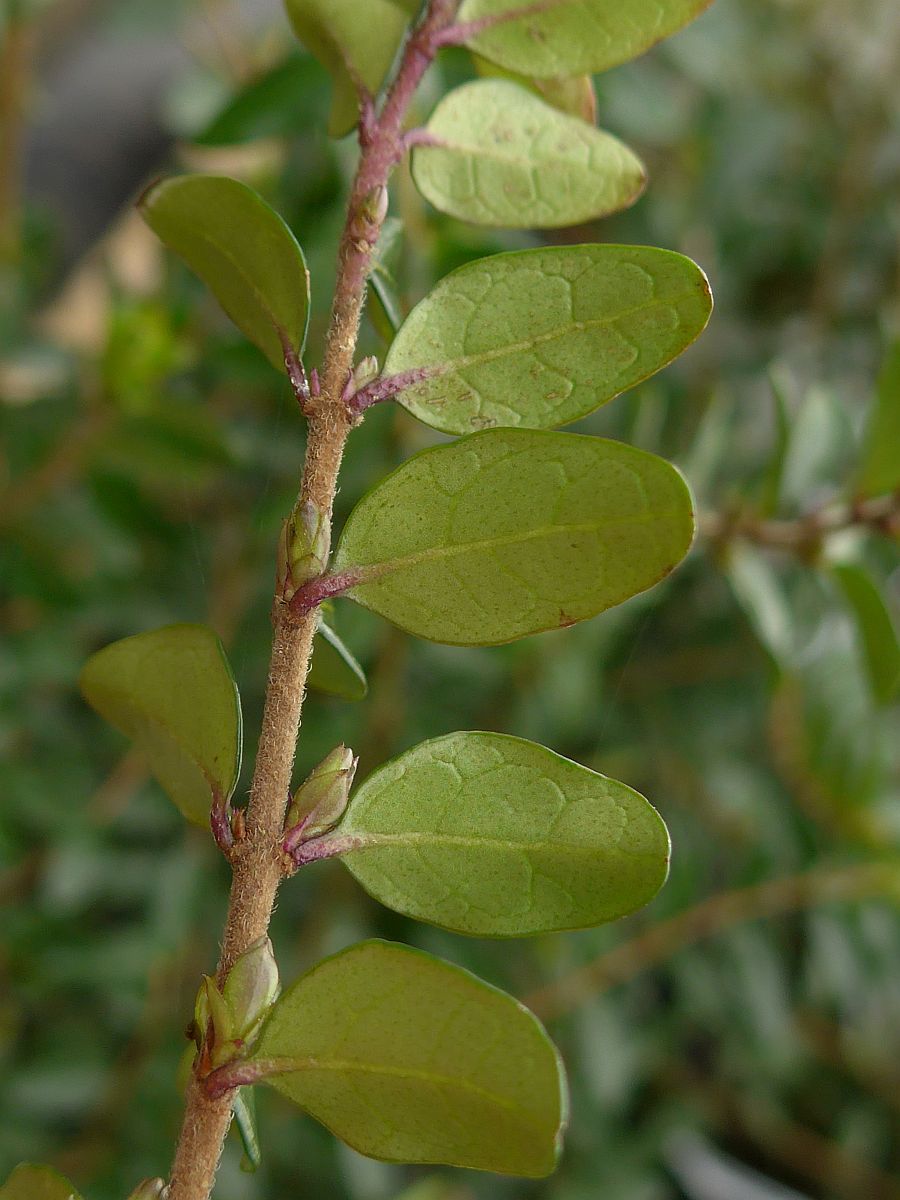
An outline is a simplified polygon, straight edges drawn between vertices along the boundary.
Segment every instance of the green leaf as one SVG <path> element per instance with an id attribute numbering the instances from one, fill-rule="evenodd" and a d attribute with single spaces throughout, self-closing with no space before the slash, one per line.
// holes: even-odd
<path id="1" fill-rule="evenodd" d="M 233 1108 L 235 1124 L 244 1152 L 240 1164 L 241 1170 L 247 1173 L 254 1173 L 260 1167 L 262 1159 L 256 1122 L 255 1095 L 253 1087 L 245 1087 L 237 1090 L 234 1097 Z"/>
<path id="2" fill-rule="evenodd" d="M 478 53 L 512 70 L 539 77 L 597 73 L 635 58 L 694 19 L 709 6 L 713 0 L 544 0 L 538 6 L 525 0 L 464 0 L 458 15 L 461 23 L 504 14 L 520 14 L 517 19 L 505 20 L 472 36 L 467 44 Z"/>
<path id="3" fill-rule="evenodd" d="M 419 191 L 441 212 L 483 225 L 522 228 L 549 228 L 576 224 L 609 214 L 633 203 L 644 189 L 646 177 L 640 160 L 620 140 L 552 107 L 518 85 L 505 80 L 476 80 L 454 90 L 439 103 L 426 128 L 438 144 L 415 146 L 412 158 L 412 174 Z"/>
<path id="4" fill-rule="evenodd" d="M 832 570 L 854 617 L 872 691 L 879 704 L 887 705 L 894 699 L 900 686 L 900 642 L 889 611 L 880 590 L 866 569 L 855 563 L 836 564 Z"/>
<path id="5" fill-rule="evenodd" d="M 389 217 L 385 220 L 377 245 L 373 254 L 369 280 L 370 288 L 367 298 L 367 311 L 373 327 L 386 344 L 390 345 L 403 320 L 403 307 L 398 284 L 394 272 L 394 262 L 398 258 L 402 240 L 403 224 L 398 218 Z"/>
<path id="6" fill-rule="evenodd" d="M 669 837 L 657 811 L 637 792 L 526 740 L 492 733 L 462 731 L 425 742 L 376 770 L 355 793 L 343 821 L 332 836 L 354 847 L 341 858 L 356 879 L 377 901 L 403 914 L 473 936 L 512 937 L 593 926 L 622 916 L 648 903 L 664 883 L 668 872 Z"/>
<path id="7" fill-rule="evenodd" d="M 353 75 L 373 94 L 380 90 L 386 79 L 410 21 L 420 7 L 420 0 L 286 0 L 287 12 L 296 35 L 333 77 L 334 91 L 329 130 L 330 136 L 341 137 L 355 128 L 358 118 L 358 101 Z"/>
<path id="8" fill-rule="evenodd" d="M 567 114 L 592 124 L 596 124 L 596 95 L 592 78 L 586 74 L 556 78 L 536 79 L 508 70 L 474 53 L 472 59 L 478 75 L 484 78 L 500 78 L 507 79 L 535 93 L 553 107 Z"/>
<path id="9" fill-rule="evenodd" d="M 366 677 L 360 665 L 349 649 L 331 627 L 322 621 L 319 626 L 308 683 L 311 688 L 355 702 L 364 699 L 368 690 Z"/>
<path id="10" fill-rule="evenodd" d="M 900 488 L 900 405 L 900 338 L 888 350 L 878 382 L 875 401 L 871 414 L 865 440 L 862 462 L 857 483 L 857 491 L 863 495 L 875 495 L 892 492 Z"/>
<path id="11" fill-rule="evenodd" d="M 315 66 L 306 55 L 294 53 L 242 87 L 192 141 L 202 146 L 231 146 L 262 138 L 295 136 L 302 126 L 313 128 L 324 121 L 324 109 L 319 117 L 318 110 L 322 109 L 322 94 Z"/>
<path id="12" fill-rule="evenodd" d="M 299 355 L 305 342 L 309 310 L 309 279 L 303 252 L 285 221 L 245 184 L 222 176 L 186 175 L 161 181 L 147 190 L 139 202 L 140 211 L 152 229 L 203 280 L 241 331 L 262 350 L 277 369 L 284 371 L 283 337 Z"/>
<path id="13" fill-rule="evenodd" d="M 690 547 L 694 525 L 690 495 L 681 474 L 663 459 L 620 443 L 580 435 L 518 430 L 490 430 L 418 453 L 373 488 L 352 511 L 337 549 L 335 571 L 349 571 L 360 581 L 347 592 L 353 599 L 420 637 L 451 644 L 496 644 L 589 618 L 653 586 L 677 565 Z"/>
<path id="14" fill-rule="evenodd" d="M 188 820 L 207 828 L 212 800 L 228 802 L 240 773 L 242 718 L 237 688 L 221 643 L 213 631 L 202 625 L 177 624 L 117 641 L 93 655 L 82 670 L 79 683 L 86 700 L 112 725 L 134 740 L 143 752 L 154 775 Z"/>
<path id="15" fill-rule="evenodd" d="M 725 571 L 735 597 L 748 619 L 760 643 L 771 656 L 777 666 L 783 668 L 792 661 L 795 639 L 793 615 L 778 574 L 766 556 L 754 546 L 741 542 L 735 542 L 728 548 Z"/>
<path id="16" fill-rule="evenodd" d="M 700 335 L 713 306 L 706 276 L 692 261 L 674 252 L 648 247 L 586 245 L 515 251 L 468 263 L 445 278 L 410 314 L 394 340 L 385 363 L 386 375 L 422 369 L 426 379 L 403 392 L 398 400 L 418 418 L 443 432 L 460 433 L 495 425 L 547 428 L 577 420 L 665 366 Z"/>
<path id="17" fill-rule="evenodd" d="M 15 1168 L 0 1189 L 0 1200 L 82 1200 L 72 1185 L 61 1175 L 49 1167 L 23 1163 Z"/>
<path id="18" fill-rule="evenodd" d="M 280 1071 L 265 1080 L 361 1153 L 386 1161 L 440 1163 L 530 1177 L 544 1177 L 554 1169 L 565 1112 L 565 1082 L 557 1053 L 537 1019 L 512 998 L 461 969 L 413 949 L 379 940 L 356 945 L 318 964 L 282 995 L 264 1029 L 252 1060 L 277 1060 Z"/>

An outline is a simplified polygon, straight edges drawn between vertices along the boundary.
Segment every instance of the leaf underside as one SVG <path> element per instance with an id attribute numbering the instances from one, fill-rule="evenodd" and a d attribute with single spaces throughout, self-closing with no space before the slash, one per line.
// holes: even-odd
<path id="1" fill-rule="evenodd" d="M 401 393 L 398 400 L 424 423 L 450 434 L 498 425 L 547 429 L 579 419 L 665 366 L 700 335 L 713 306 L 706 276 L 689 258 L 666 250 L 640 246 L 586 245 L 509 252 L 468 263 L 443 279 L 409 315 L 392 344 L 384 368 L 387 375 L 422 369 L 425 379 Z"/>
<path id="2" fill-rule="evenodd" d="M 419 0 L 365 0 L 364 13 L 358 0 L 286 0 L 286 8 L 295 33 L 331 75 L 334 87 L 329 132 L 332 137 L 342 137 L 356 126 L 358 119 L 358 99 L 353 75 L 371 92 L 376 95 L 385 82 L 410 20 L 419 7 Z"/>
<path id="3" fill-rule="evenodd" d="M 320 621 L 308 679 L 308 686 L 318 691 L 352 701 L 363 700 L 368 692 L 368 684 L 362 668 L 350 650 L 334 630 L 326 622 Z"/>
<path id="4" fill-rule="evenodd" d="M 522 17 L 483 30 L 468 40 L 468 45 L 483 56 L 511 70 L 538 77 L 549 77 L 601 72 L 640 55 L 693 20 L 711 4 L 713 0 L 545 0 L 537 5 L 524 0 L 463 0 L 458 19 L 463 23 L 520 10 Z"/>
<path id="5" fill-rule="evenodd" d="M 440 1163 L 537 1178 L 554 1170 L 565 1111 L 565 1083 L 557 1053 L 537 1019 L 515 1000 L 459 968 L 407 947 L 373 940 L 352 947 L 318 964 L 283 994 L 265 1026 L 253 1056 L 258 1061 L 292 1059 L 293 1069 L 270 1076 L 264 1081 L 296 1103 L 360 1153 L 388 1161 Z"/>
<path id="6" fill-rule="evenodd" d="M 373 898 L 400 913 L 470 935 L 508 937 L 587 927 L 616 919 L 647 903 L 664 883 L 668 871 L 669 838 L 661 818 L 644 798 L 629 788 L 520 738 L 481 732 L 461 732 L 423 743 L 376 770 L 357 790 L 336 835 L 362 847 L 343 855 L 342 861 Z"/>
<path id="7" fill-rule="evenodd" d="M 284 371 L 283 337 L 298 354 L 303 351 L 309 315 L 309 278 L 303 253 L 288 225 L 260 196 L 244 184 L 223 176 L 187 175 L 161 181 L 150 188 L 139 201 L 139 209 L 152 230 L 206 283 L 230 318 L 246 336 L 260 348 L 277 370 Z"/>
<path id="8" fill-rule="evenodd" d="M 427 132 L 441 144 L 415 146 L 411 167 L 416 187 L 439 211 L 477 224 L 517 228 L 551 228 L 571 225 L 598 218 L 627 207 L 639 197 L 646 183 L 644 168 L 632 151 L 617 139 L 577 118 L 566 115 L 515 83 L 498 79 L 475 80 L 454 90 L 439 103 L 427 125 Z"/>
<path id="9" fill-rule="evenodd" d="M 81 1200 L 80 1196 L 66 1179 L 50 1167 L 26 1163 L 17 1166 L 0 1188 L 0 1200 Z"/>
<path id="10" fill-rule="evenodd" d="M 186 817 L 197 824 L 208 828 L 212 799 L 229 800 L 241 770 L 241 708 L 236 686 L 221 643 L 213 631 L 202 625 L 178 624 L 126 638 L 102 649 L 89 659 L 80 676 L 80 687 L 87 701 L 112 725 L 131 738 L 143 752 L 154 775 Z"/>
<path id="11" fill-rule="evenodd" d="M 491 645 L 585 620 L 651 587 L 672 570 L 689 550 L 694 528 L 691 498 L 683 478 L 669 463 L 644 451 L 603 439 L 554 432 L 499 429 L 475 434 L 417 454 L 375 486 L 358 504 L 349 517 L 335 556 L 335 570 L 354 572 L 360 580 L 347 595 L 417 636 L 450 644 Z"/>

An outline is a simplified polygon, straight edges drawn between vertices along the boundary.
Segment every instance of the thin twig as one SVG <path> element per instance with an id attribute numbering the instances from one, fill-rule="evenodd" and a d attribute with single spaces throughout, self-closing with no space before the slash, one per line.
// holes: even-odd
<path id="1" fill-rule="evenodd" d="M 591 962 L 526 997 L 525 1003 L 546 1020 L 561 1017 L 597 994 L 631 979 L 700 940 L 752 920 L 771 917 L 836 900 L 855 900 L 873 897 L 886 892 L 892 885 L 894 870 L 889 864 L 868 862 L 844 867 L 819 868 L 803 874 L 769 881 L 709 897 L 696 905 L 654 925 Z"/>
<path id="2" fill-rule="evenodd" d="M 804 555 L 816 550 L 827 536 L 852 528 L 865 528 L 891 536 L 900 536 L 900 492 L 823 507 L 795 520 L 761 519 L 748 514 L 709 513 L 701 517 L 700 532 L 711 541 L 723 543 L 736 539 L 750 541 L 758 545 Z"/>
<path id="3" fill-rule="evenodd" d="M 299 502 L 310 500 L 330 515 L 343 451 L 353 419 L 340 397 L 353 362 L 372 254 L 385 214 L 374 200 L 386 186 L 396 160 L 407 108 L 436 50 L 436 35 L 453 21 L 460 0 L 431 0 L 420 25 L 411 35 L 383 107 L 363 147 L 352 190 L 339 251 L 337 279 L 322 371 L 320 396 L 311 399 L 307 445 Z M 314 608 L 299 616 L 276 599 L 273 611 L 274 637 L 262 726 L 246 818 L 246 836 L 235 846 L 232 887 L 217 975 L 221 985 L 237 957 L 266 932 L 285 865 L 279 851 L 312 646 L 319 616 Z M 184 1119 L 168 1188 L 168 1200 L 208 1200 L 231 1117 L 231 1093 L 210 1100 L 196 1077 L 188 1088 Z"/>

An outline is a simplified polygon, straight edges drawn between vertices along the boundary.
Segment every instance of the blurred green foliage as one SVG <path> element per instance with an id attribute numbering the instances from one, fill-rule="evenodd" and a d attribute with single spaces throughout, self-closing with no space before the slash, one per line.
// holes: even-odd
<path id="1" fill-rule="evenodd" d="M 884 666 L 897 651 L 882 603 L 896 611 L 897 544 L 889 529 L 852 528 L 780 549 L 758 543 L 760 521 L 794 521 L 852 497 L 863 463 L 876 377 L 898 322 L 900 12 L 892 0 L 721 0 L 690 30 L 597 81 L 599 123 L 634 146 L 650 167 L 650 189 L 632 211 L 554 238 L 659 244 L 691 255 L 708 270 L 719 305 L 707 334 L 679 363 L 574 428 L 625 440 L 678 461 L 711 521 L 686 566 L 666 584 L 591 622 L 507 647 L 459 650 L 410 639 L 361 609 L 337 602 L 332 624 L 370 674 L 365 704 L 312 695 L 298 752 L 297 781 L 339 740 L 361 753 L 363 775 L 398 750 L 457 728 L 493 729 L 532 738 L 642 790 L 660 808 L 674 836 L 672 879 L 650 908 L 615 927 L 510 944 L 467 939 L 406 921 L 375 906 L 336 863 L 313 865 L 283 889 L 272 931 L 284 978 L 365 935 L 391 936 L 438 953 L 523 997 L 708 896 L 816 869 L 822 890 L 771 922 L 736 919 L 712 939 L 673 945 L 646 971 L 634 968 L 552 1023 L 573 1083 L 572 1121 L 559 1174 L 534 1184 L 457 1173 L 446 1188 L 423 1171 L 377 1165 L 352 1153 L 274 1096 L 260 1096 L 263 1166 L 244 1176 L 237 1138 L 229 1146 L 216 1196 L 223 1200 L 325 1195 L 348 1200 L 425 1197 L 569 1200 L 708 1200 L 684 1162 L 684 1133 L 697 1132 L 732 1157 L 812 1198 L 900 1197 L 900 924 L 893 899 L 845 900 L 829 893 L 828 870 L 891 859 L 899 842 L 896 693 Z M 0 1179 L 21 1158 L 54 1163 L 92 1200 L 121 1200 L 141 1177 L 166 1172 L 181 1109 L 174 1078 L 198 977 L 214 961 L 228 874 L 209 838 L 185 825 L 118 735 L 89 713 L 74 685 L 85 657 L 113 639 L 175 621 L 209 621 L 225 642 L 242 691 L 250 765 L 266 672 L 276 536 L 294 498 L 305 432 L 286 383 L 227 323 L 194 279 L 125 214 L 53 299 L 53 224 L 39 206 L 7 204 L 0 284 L 0 753 L 2 757 L 0 1011 Z M 282 17 L 253 32 L 229 4 L 200 5 L 221 36 L 171 94 L 175 163 L 242 174 L 283 214 L 304 245 L 314 284 L 309 346 L 321 346 L 353 143 L 326 139 L 327 76 L 295 48 Z M 392 297 L 408 310 L 442 274 L 482 253 L 541 243 L 534 234 L 489 233 L 434 214 L 401 177 L 393 201 L 407 238 L 391 258 Z M 338 524 L 367 487 L 410 453 L 439 439 L 395 406 L 380 405 L 353 436 L 341 483 Z M 170 29 L 190 40 L 194 7 L 127 2 L 105 16 L 119 30 Z M 385 311 L 378 309 L 360 350 L 384 356 Z M 466 55 L 454 52 L 440 68 L 454 83 L 473 73 Z M 422 120 L 445 85 L 436 77 L 420 99 Z M 64 1 L 30 12 L 39 30 Z"/>

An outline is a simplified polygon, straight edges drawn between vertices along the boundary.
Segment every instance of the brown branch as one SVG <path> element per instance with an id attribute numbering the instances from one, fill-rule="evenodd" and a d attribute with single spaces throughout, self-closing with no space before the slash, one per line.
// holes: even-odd
<path id="1" fill-rule="evenodd" d="M 341 396 L 352 367 L 371 259 L 384 216 L 384 207 L 376 202 L 397 161 L 407 107 L 436 51 L 436 35 L 453 20 L 460 0 L 431 0 L 422 21 L 410 38 L 381 112 L 366 135 L 352 191 L 339 251 L 337 279 L 325 349 L 320 394 L 310 402 L 308 438 L 299 501 L 312 500 L 322 511 L 331 513 L 339 469 L 352 418 Z M 222 983 L 235 959 L 267 930 L 284 867 L 279 850 L 312 645 L 318 619 L 315 609 L 298 616 L 276 599 L 273 612 L 274 637 L 262 726 L 246 819 L 246 835 L 233 859 L 233 881 L 217 976 Z M 196 1077 L 189 1086 L 183 1124 L 167 1192 L 168 1200 L 208 1200 L 231 1117 L 232 1093 L 211 1100 Z"/>
<path id="2" fill-rule="evenodd" d="M 559 980 L 540 989 L 525 998 L 525 1003 L 544 1019 L 558 1018 L 578 1007 L 596 994 L 628 981 L 700 940 L 752 920 L 772 917 L 835 900 L 856 900 L 874 897 L 887 892 L 893 884 L 894 868 L 886 864 L 869 862 L 843 867 L 820 868 L 798 875 L 769 881 L 709 897 L 696 905 L 656 924 Z"/>
<path id="3" fill-rule="evenodd" d="M 817 551 L 825 537 L 852 528 L 868 529 L 892 537 L 900 536 L 900 492 L 821 508 L 795 520 L 762 519 L 746 513 L 709 513 L 700 518 L 700 533 L 712 542 L 725 543 L 738 538 L 761 546 L 807 556 Z"/>

